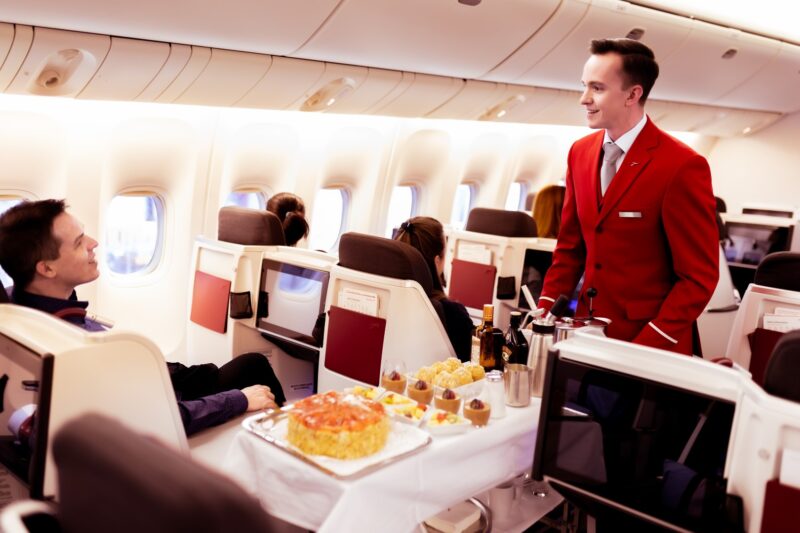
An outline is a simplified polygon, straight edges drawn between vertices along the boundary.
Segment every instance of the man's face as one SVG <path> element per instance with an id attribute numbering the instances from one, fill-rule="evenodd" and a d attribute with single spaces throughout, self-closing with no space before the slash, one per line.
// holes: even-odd
<path id="1" fill-rule="evenodd" d="M 638 98 L 632 98 L 633 87 L 624 88 L 625 81 L 622 75 L 622 58 L 614 52 L 601 55 L 592 55 L 585 64 L 582 76 L 582 83 L 585 87 L 579 103 L 585 107 L 587 121 L 590 128 L 608 130 L 614 139 L 629 128 L 628 120 L 631 106 L 638 105 Z"/>
<path id="2" fill-rule="evenodd" d="M 53 220 L 53 236 L 60 240 L 59 259 L 46 261 L 51 270 L 55 274 L 54 278 L 69 287 L 73 288 L 96 279 L 99 275 L 98 267 L 94 251 L 98 244 L 96 240 L 84 234 L 82 224 L 74 217 L 67 213 L 62 213 Z"/>

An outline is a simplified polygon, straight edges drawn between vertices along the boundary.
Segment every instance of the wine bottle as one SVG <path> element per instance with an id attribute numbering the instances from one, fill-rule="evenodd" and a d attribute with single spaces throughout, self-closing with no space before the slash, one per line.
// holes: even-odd
<path id="1" fill-rule="evenodd" d="M 529 345 L 520 329 L 521 319 L 521 313 L 513 310 L 510 314 L 510 324 L 505 334 L 503 352 L 503 358 L 507 364 L 527 364 Z"/>

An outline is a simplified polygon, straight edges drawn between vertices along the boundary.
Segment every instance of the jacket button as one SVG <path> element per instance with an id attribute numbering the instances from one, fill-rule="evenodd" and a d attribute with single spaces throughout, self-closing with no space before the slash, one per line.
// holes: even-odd
<path id="1" fill-rule="evenodd" d="M 595 263 L 594 267 L 598 270 L 602 269 L 602 264 L 600 263 Z"/>

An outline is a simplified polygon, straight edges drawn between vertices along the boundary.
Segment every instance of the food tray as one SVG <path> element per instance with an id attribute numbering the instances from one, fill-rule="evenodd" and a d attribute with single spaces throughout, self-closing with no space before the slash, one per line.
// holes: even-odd
<path id="1" fill-rule="evenodd" d="M 412 425 L 392 420 L 390 432 L 385 447 L 377 453 L 358 459 L 337 459 L 325 456 L 307 454 L 290 444 L 286 438 L 288 429 L 288 410 L 276 410 L 251 416 L 242 421 L 242 425 L 245 429 L 289 454 L 337 479 L 352 479 L 365 475 L 419 451 L 431 443 L 432 439 L 428 433 Z"/>

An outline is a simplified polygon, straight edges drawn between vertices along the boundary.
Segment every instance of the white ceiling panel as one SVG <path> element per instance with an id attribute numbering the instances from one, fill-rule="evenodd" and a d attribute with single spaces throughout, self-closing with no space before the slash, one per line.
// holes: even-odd
<path id="1" fill-rule="evenodd" d="M 453 0 L 345 0 L 309 42 L 291 55 L 299 57 L 442 75 L 472 78 L 484 75 L 508 57 L 546 22 L 559 4 L 559 0 L 519 0 L 485 1 L 475 6 L 468 6 Z"/>

